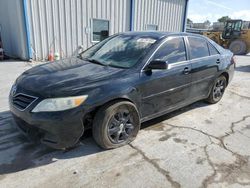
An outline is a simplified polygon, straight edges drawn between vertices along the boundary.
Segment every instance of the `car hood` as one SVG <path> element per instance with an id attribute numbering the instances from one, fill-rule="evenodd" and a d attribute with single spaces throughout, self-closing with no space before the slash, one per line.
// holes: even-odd
<path id="1" fill-rule="evenodd" d="M 84 89 L 91 87 L 96 87 L 103 82 L 107 80 L 112 80 L 112 78 L 116 77 L 126 70 L 92 63 L 82 60 L 78 58 L 69 58 L 63 60 L 47 63 L 30 69 L 23 73 L 17 80 L 17 89 L 21 92 L 30 93 L 43 96 L 50 97 L 69 95 L 74 95 L 80 92 L 84 92 Z"/>

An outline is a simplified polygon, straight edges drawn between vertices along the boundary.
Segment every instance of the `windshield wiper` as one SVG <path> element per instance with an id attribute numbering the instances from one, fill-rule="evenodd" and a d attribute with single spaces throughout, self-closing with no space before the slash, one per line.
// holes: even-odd
<path id="1" fill-rule="evenodd" d="M 95 59 L 88 58 L 84 59 L 86 60 L 93 63 L 98 64 L 105 66 L 107 66 L 107 65 Z"/>
<path id="2" fill-rule="evenodd" d="M 116 68 L 128 69 L 125 67 L 123 67 L 111 64 L 106 64 L 99 61 L 95 59 L 87 58 L 86 58 L 82 60 L 88 61 L 93 63 L 102 65 L 103 66 L 108 66 Z"/>

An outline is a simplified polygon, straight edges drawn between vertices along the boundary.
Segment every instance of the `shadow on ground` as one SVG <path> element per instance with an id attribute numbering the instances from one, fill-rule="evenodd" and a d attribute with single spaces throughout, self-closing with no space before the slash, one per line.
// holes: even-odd
<path id="1" fill-rule="evenodd" d="M 40 144 L 34 144 L 24 136 L 18 131 L 15 124 L 9 111 L 4 112 L 0 112 L 0 175 L 8 173 L 11 173 L 34 167 L 48 164 L 53 162 L 57 159 L 61 159 L 74 158 L 100 152 L 102 151 L 94 142 L 90 136 L 82 140 L 78 147 L 75 148 L 68 151 L 56 150 L 47 147 L 47 146 Z"/>
<path id="2" fill-rule="evenodd" d="M 244 66 L 236 67 L 236 71 L 245 72 L 250 72 L 250 65 L 248 65 Z"/>
<path id="3" fill-rule="evenodd" d="M 14 122 L 9 111 L 0 112 L 0 175 L 16 172 L 27 169 L 52 163 L 59 159 L 65 159 L 81 157 L 97 153 L 104 151 L 98 147 L 95 143 L 91 135 L 91 131 L 87 132 L 78 147 L 72 149 L 68 151 L 55 150 L 47 147 L 41 144 L 33 144 L 17 130 Z M 148 129 L 152 128 L 157 125 L 158 125 L 163 121 L 168 119 L 172 117 L 193 109 L 203 107 L 207 105 L 202 102 L 198 102 L 186 107 L 172 113 L 165 115 L 147 122 L 143 123 L 141 127 L 143 129 L 147 128 Z"/>

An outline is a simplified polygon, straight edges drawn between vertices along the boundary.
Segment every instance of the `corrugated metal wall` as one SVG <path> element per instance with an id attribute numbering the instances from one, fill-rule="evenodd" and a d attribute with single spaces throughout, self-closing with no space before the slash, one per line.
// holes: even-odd
<path id="1" fill-rule="evenodd" d="M 16 58 L 20 58 L 25 60 L 29 59 L 28 55 L 28 51 L 26 41 L 25 26 L 23 10 L 22 1 L 13 0 L 3 1 L 5 0 L 0 0 L 0 29 L 3 46 L 5 53 L 5 55 Z"/>
<path id="2" fill-rule="evenodd" d="M 133 26 L 134 30 L 146 30 L 146 25 L 149 24 L 153 24 L 158 26 L 158 30 L 163 31 L 182 31 L 183 21 L 184 23 L 185 6 L 186 0 L 135 0 L 134 5 L 134 24 Z"/>
<path id="3" fill-rule="evenodd" d="M 79 45 L 83 45 L 84 49 L 94 44 L 91 42 L 92 36 L 91 28 L 92 18 L 106 19 L 110 21 L 110 35 L 119 32 L 128 31 L 130 22 L 130 0 L 28 0 L 27 5 L 31 37 L 31 45 L 33 53 L 33 60 L 43 60 L 47 59 L 50 50 L 60 53 L 62 57 L 68 57 L 76 50 Z"/>
<path id="4" fill-rule="evenodd" d="M 58 52 L 62 58 L 65 57 L 71 56 L 78 46 L 83 45 L 84 49 L 92 45 L 92 18 L 102 19 L 106 19 L 110 21 L 110 35 L 119 32 L 129 31 L 130 29 L 131 0 L 27 0 L 27 6 L 30 31 L 31 44 L 33 59 L 36 60 L 46 60 L 50 51 Z M 158 30 L 163 31 L 182 31 L 186 0 L 134 0 L 133 6 L 133 17 L 132 21 L 133 25 L 133 31 L 146 30 L 146 24 L 154 24 L 158 26 Z"/>

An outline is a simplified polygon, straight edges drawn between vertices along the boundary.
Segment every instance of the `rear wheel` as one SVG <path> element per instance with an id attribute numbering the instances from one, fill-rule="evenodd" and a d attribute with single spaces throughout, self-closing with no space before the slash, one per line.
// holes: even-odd
<path id="1" fill-rule="evenodd" d="M 231 42 L 229 46 L 229 50 L 232 52 L 233 52 L 234 55 L 242 55 L 246 54 L 246 43 L 244 41 L 240 40 L 235 40 Z"/>
<path id="2" fill-rule="evenodd" d="M 225 77 L 225 76 L 222 75 L 216 79 L 213 86 L 209 96 L 206 100 L 208 103 L 214 104 L 220 101 L 223 95 L 227 85 L 227 81 Z"/>
<path id="3" fill-rule="evenodd" d="M 122 101 L 123 102 L 112 103 L 104 106 L 99 109 L 94 119 L 93 126 L 93 136 L 98 145 L 105 149 L 116 148 L 127 144 L 134 140 L 140 128 L 140 121 L 139 114 L 134 104 L 130 102 Z"/>

